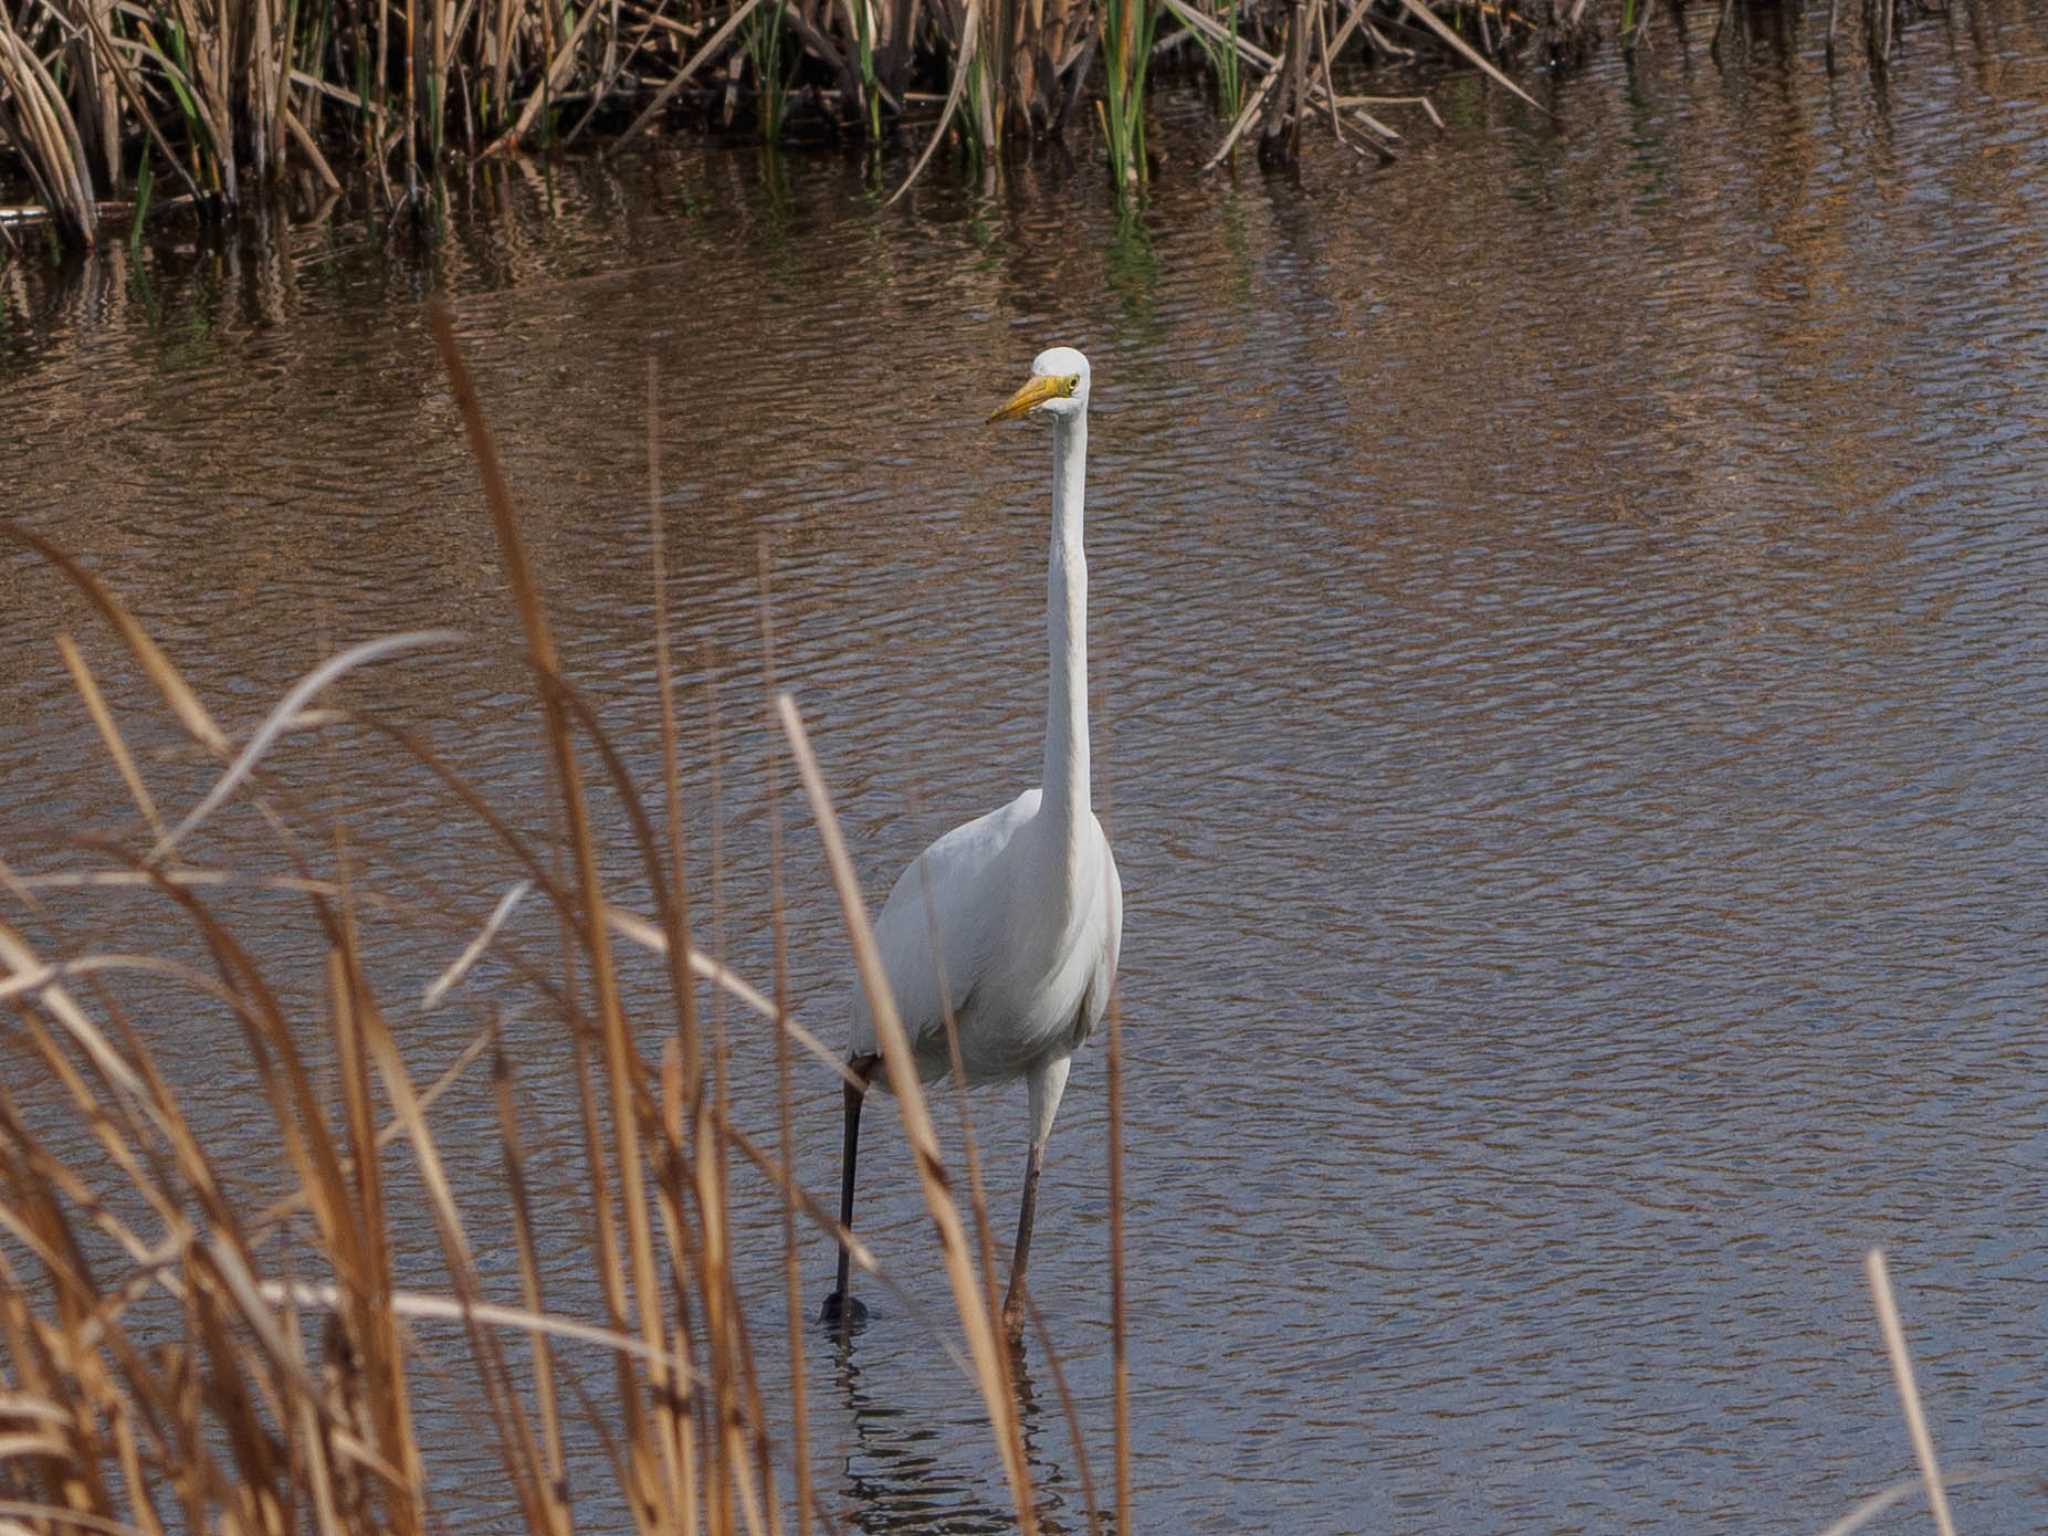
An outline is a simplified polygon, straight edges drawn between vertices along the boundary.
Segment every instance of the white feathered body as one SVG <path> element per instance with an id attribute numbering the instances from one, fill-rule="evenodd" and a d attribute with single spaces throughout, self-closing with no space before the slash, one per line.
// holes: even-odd
<path id="1" fill-rule="evenodd" d="M 932 843 L 899 877 L 875 925 L 877 943 L 921 1077 L 931 1081 L 950 1073 L 944 1006 L 951 1003 L 968 1081 L 975 1085 L 1029 1075 L 1070 1056 L 1103 1019 L 1116 969 L 1121 931 L 1121 886 L 1108 841 L 1091 811 L 1076 818 L 1041 809 L 1043 794 L 1035 787 L 995 811 L 953 829 Z M 855 1056 L 876 1052 L 876 1034 L 866 995 L 856 986 L 850 1039 Z M 934 964 L 934 936 L 944 969 Z"/>

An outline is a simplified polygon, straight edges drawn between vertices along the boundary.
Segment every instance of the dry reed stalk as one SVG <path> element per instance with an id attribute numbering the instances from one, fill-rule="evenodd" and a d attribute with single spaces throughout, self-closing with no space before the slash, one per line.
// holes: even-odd
<path id="1" fill-rule="evenodd" d="M 678 1341 L 678 1352 L 695 1362 L 701 1331 L 688 1299 L 692 1292 L 703 1295 L 707 1280 L 704 1244 L 696 1241 L 689 1225 L 687 1197 L 695 1183 L 684 1124 L 683 1067 L 678 1041 L 672 1036 L 664 1041 L 660 1080 L 660 1155 L 655 1165 L 657 1209 L 661 1217 L 675 1301 L 672 1329 Z M 708 1382 L 712 1403 L 695 1390 L 696 1378 L 675 1410 L 675 1429 L 684 1452 L 681 1474 L 685 1496 L 685 1516 L 693 1532 L 705 1498 L 716 1500 L 719 1481 L 716 1460 L 722 1445 L 705 1415 L 713 1411 L 723 1383 L 714 1374 Z M 594 1111 L 586 1111 L 586 1120 L 594 1126 Z"/>
<path id="2" fill-rule="evenodd" d="M 152 111 L 134 71 L 115 44 L 111 31 L 112 7 L 102 10 L 95 2 L 85 9 L 85 22 L 96 50 L 114 79 L 123 99 L 165 162 L 185 185 L 188 194 L 195 202 L 201 198 L 200 187 L 182 160 L 178 157 Z M 168 61 L 150 51 L 145 44 L 141 49 L 142 56 L 157 64 L 168 66 Z M 166 74 L 177 75 L 176 69 L 166 67 Z"/>
<path id="3" fill-rule="evenodd" d="M 1379 140 L 1383 155 L 1402 135 L 1364 109 L 1373 105 L 1419 105 L 1441 129 L 1442 124 L 1426 97 L 1381 98 L 1336 96 L 1330 81 L 1332 60 L 1341 55 L 1344 45 L 1361 29 L 1370 30 L 1364 19 L 1375 0 L 1355 0 L 1334 35 L 1322 37 L 1322 12 L 1318 11 L 1318 29 L 1322 60 L 1322 79 L 1310 79 L 1311 96 L 1335 110 L 1348 111 Z M 1221 46 L 1232 48 L 1242 60 L 1267 73 L 1279 67 L 1281 61 L 1181 0 L 1159 0 L 1161 6 L 1187 27 Z M 1235 141 L 1234 136 L 1230 144 L 1203 166 L 1204 171 L 1226 156 Z"/>
<path id="4" fill-rule="evenodd" d="M 651 101 L 620 136 L 615 147 L 623 148 L 647 129 L 703 64 L 720 52 L 762 0 L 745 0 L 744 4 L 732 14 L 691 58 L 680 73 L 664 84 Z"/>
<path id="5" fill-rule="evenodd" d="M 650 356 L 647 369 L 648 494 L 655 612 L 656 687 L 658 692 L 669 882 L 665 887 L 656 871 L 651 871 L 652 889 L 667 894 L 661 905 L 667 972 L 676 1015 L 676 1043 L 681 1059 L 681 1092 L 693 1116 L 701 1117 L 701 1048 L 690 940 L 691 922 L 678 728 L 674 704 L 674 679 L 669 634 L 664 522 L 661 506 L 656 364 Z M 693 1397 L 691 1410 L 670 1409 L 665 1427 L 683 1448 L 678 1473 L 683 1506 L 693 1521 L 698 1498 L 696 1460 L 707 1429 L 697 1419 Z M 707 1242 L 692 1242 L 680 1204 L 680 1186 L 696 1182 L 689 1170 L 678 1167 L 671 1195 L 678 1207 L 668 1216 L 672 1242 L 681 1249 L 675 1265 L 679 1273 L 708 1261 Z M 685 1143 L 679 1126 L 672 1131 L 671 1155 L 676 1157 Z M 686 1307 L 678 1306 L 677 1328 L 687 1333 L 690 1324 Z M 692 1125 L 689 1142 L 701 1141 L 701 1125 Z M 704 1269 L 695 1270 L 700 1288 L 708 1290 Z M 700 1221 L 708 1228 L 710 1218 L 700 1211 Z"/>
<path id="6" fill-rule="evenodd" d="M 1417 0 L 1400 0 L 1401 5 L 1418 22 L 1460 57 L 1539 112 L 1548 115 L 1537 101 L 1440 20 L 1434 12 Z"/>
<path id="7" fill-rule="evenodd" d="M 372 1410 L 377 1444 L 386 1462 L 402 1469 L 402 1485 L 389 1516 L 395 1532 L 410 1533 L 420 1529 L 424 1475 L 413 1430 L 404 1354 L 390 1303 L 393 1286 L 379 1143 L 371 1094 L 369 1055 L 356 1024 L 361 1012 L 353 969 L 344 962 L 344 950 L 330 950 L 328 968 L 330 1003 L 355 1186 L 355 1203 L 362 1257 L 351 1293 L 360 1297 L 351 1332 L 360 1345 L 366 1389 L 363 1395 Z"/>
<path id="8" fill-rule="evenodd" d="M 719 1456 L 710 1464 L 717 1479 L 708 1502 L 713 1536 L 732 1530 L 735 1503 L 748 1518 L 750 1531 L 758 1528 L 759 1518 L 750 1498 L 750 1483 L 745 1474 L 741 1415 L 733 1406 L 742 1388 L 736 1348 L 737 1309 L 722 1279 L 730 1270 L 729 1234 L 725 1220 L 724 1146 L 716 1128 L 729 1120 L 725 1042 L 721 1015 L 714 1013 L 710 1035 L 712 1114 L 696 1114 L 690 1126 L 697 1199 L 701 1215 L 706 1275 L 702 1296 L 711 1351 L 714 1392 L 721 1409 L 717 1426 Z M 713 946 L 723 948 L 719 893 L 713 890 Z M 710 818 L 715 840 L 717 821 L 715 765 Z M 707 705 L 713 696 L 707 685 Z"/>
<path id="9" fill-rule="evenodd" d="M 1077 1406 L 1069 1388 L 1063 1366 L 1040 1311 L 1027 1293 L 1024 1299 L 1030 1322 L 1053 1379 L 1076 1459 L 1076 1469 L 1091 1536 L 1101 1536 L 1102 1527 L 1101 1514 Z"/>
<path id="10" fill-rule="evenodd" d="M 160 839 L 164 831 L 157 808 L 87 664 L 68 633 L 60 633 L 55 641 L 62 658 L 104 744 L 132 798 L 153 834 Z"/>
<path id="11" fill-rule="evenodd" d="M 578 50 L 593 26 L 605 13 L 597 4 L 587 6 L 566 39 L 562 42 L 527 98 L 514 123 L 484 153 L 503 153 L 524 140 L 535 119 L 549 100 L 559 97 L 577 59 Z"/>
<path id="12" fill-rule="evenodd" d="M 927 932 L 936 971 L 943 1026 L 946 1032 L 951 1076 L 961 1128 L 963 1161 L 981 1261 L 985 1305 L 991 1318 L 997 1317 L 997 1258 L 972 1121 L 967 1074 L 959 1042 L 957 1019 L 943 960 L 944 952 L 936 903 L 926 862 L 921 855 L 917 862 L 927 922 Z M 1014 1390 L 1008 1354 L 1001 1354 L 1006 1390 Z"/>
<path id="13" fill-rule="evenodd" d="M 522 1297 L 526 1310 L 537 1316 L 545 1314 L 545 1296 L 533 1234 L 533 1226 L 511 1065 L 503 1050 L 495 1018 L 491 1028 L 492 1077 L 515 1245 L 518 1254 Z M 543 1494 L 548 1510 L 550 1531 L 572 1531 L 574 1524 L 567 1479 L 553 1351 L 545 1334 L 535 1331 L 530 1337 L 535 1396 L 541 1422 L 541 1445 L 544 1462 Z"/>
<path id="14" fill-rule="evenodd" d="M 891 1273 L 885 1270 L 857 1234 L 840 1225 L 825 1205 L 795 1182 L 780 1163 L 736 1125 L 723 1126 L 723 1134 L 733 1148 L 753 1164 L 770 1186 L 795 1209 L 801 1209 L 832 1246 L 845 1245 L 849 1247 L 854 1265 L 890 1288 L 908 1302 L 907 1293 L 902 1292 Z M 972 1370 L 963 1357 L 963 1369 Z"/>
<path id="15" fill-rule="evenodd" d="M 416 0 L 405 0 L 403 11 L 404 100 L 405 110 L 401 129 L 408 203 L 418 195 L 418 149 L 416 137 L 419 115 L 417 88 L 420 72 L 417 38 Z"/>
<path id="16" fill-rule="evenodd" d="M 962 101 L 973 62 L 982 0 L 969 0 L 962 25 L 963 45 L 954 62 L 951 81 L 939 120 L 919 157 L 897 190 L 883 206 L 890 207 L 909 191 L 930 161 Z"/>
<path id="17" fill-rule="evenodd" d="M 248 779 L 262 757 L 324 689 L 358 667 L 413 648 L 458 642 L 465 638 L 459 631 L 437 630 L 382 637 L 356 645 L 328 658 L 295 684 L 272 709 L 207 795 L 173 828 L 158 839 L 147 859 L 152 865 L 164 862 L 178 844 L 206 821 Z"/>
<path id="18" fill-rule="evenodd" d="M 729 1263 L 722 1273 L 723 1299 L 731 1334 L 730 1349 L 746 1418 L 741 1429 L 752 1438 L 755 1453 L 751 1464 L 741 1455 L 734 1464 L 741 1469 L 740 1487 L 749 1498 L 752 1527 L 765 1515 L 768 1525 L 780 1536 L 780 1511 L 774 1489 L 774 1465 L 744 1307 Z M 714 948 L 721 954 L 727 952 L 723 827 L 724 759 L 715 656 L 708 635 L 700 643 L 709 803 L 707 810 Z M 703 1141 L 714 1182 L 724 1240 L 730 1245 L 730 1148 L 720 1129 L 731 1122 L 730 1040 L 727 1027 L 726 994 L 719 992 L 712 996 L 712 1048 L 715 1120 L 704 1128 Z M 758 1496 L 758 1509 L 750 1502 Z"/>
<path id="19" fill-rule="evenodd" d="M 549 1493 L 539 1470 L 542 1464 L 521 1397 L 515 1387 L 498 1336 L 474 1315 L 483 1295 L 466 1234 L 434 1141 L 394 1040 L 380 1010 L 364 995 L 358 1021 L 368 1051 L 394 1109 L 406 1127 L 430 1205 L 496 1433 L 498 1449 L 529 1530 L 549 1536 L 568 1536 L 568 1526 L 560 1520 L 561 1506 Z M 354 954 L 344 955 L 350 973 L 361 976 Z"/>
<path id="20" fill-rule="evenodd" d="M 678 1354 L 649 1351 L 639 1338 L 572 1318 L 501 1304 L 399 1290 L 391 1293 L 390 1308 L 399 1318 L 459 1323 L 469 1320 L 488 1327 L 525 1334 L 530 1337 L 584 1343 L 650 1363 L 663 1359 L 677 1378 L 693 1380 L 688 1361 Z M 338 1286 L 295 1282 L 264 1281 L 256 1285 L 256 1292 L 267 1304 L 340 1314 L 347 1304 Z"/>
<path id="21" fill-rule="evenodd" d="M 337 193 L 343 190 L 343 184 L 331 167 L 314 138 L 288 106 L 282 106 L 279 110 L 281 125 L 290 132 L 292 142 L 298 146 L 317 176 L 329 190 Z"/>
<path id="22" fill-rule="evenodd" d="M 779 759 L 774 749 L 773 702 L 778 686 L 769 552 L 765 535 L 758 545 L 763 686 L 770 716 L 764 774 L 769 836 L 769 907 L 775 1011 L 782 1018 L 789 1013 L 788 955 L 782 879 L 783 840 Z M 799 1536 L 811 1536 L 815 1496 L 812 1484 L 807 1396 L 804 1380 L 804 1306 L 795 1232 L 796 1202 L 786 1198 L 782 1202 L 787 1347 L 789 1352 L 794 1492 Z M 792 1112 L 792 1056 L 788 1030 L 776 1029 L 775 1056 L 779 1103 L 778 1134 L 782 1172 L 792 1187 L 797 1183 Z"/>
<path id="23" fill-rule="evenodd" d="M 645 1075 L 628 1033 L 607 928 L 594 839 L 583 797 L 581 775 L 559 691 L 548 685 L 560 681 L 559 659 L 491 436 L 455 339 L 450 311 L 438 301 L 430 307 L 430 322 L 476 459 L 533 665 L 542 679 L 542 707 L 581 889 L 584 941 L 597 994 L 604 1058 L 611 1091 L 612 1128 L 626 1220 L 627 1248 L 642 1337 L 650 1349 L 660 1349 L 662 1338 L 642 1166 L 636 1132 L 634 1097 Z M 649 1452 L 637 1375 L 629 1361 L 618 1356 L 616 1366 L 636 1479 L 632 1503 L 636 1520 L 647 1531 L 673 1528 L 680 1514 L 676 1435 L 660 1435 L 661 1480 Z M 604 1288 L 617 1325 L 627 1315 L 623 1278 L 607 1265 Z M 664 1415 L 672 1415 L 676 1392 L 663 1370 L 656 1366 L 653 1385 Z"/>
<path id="24" fill-rule="evenodd" d="M 361 1253 L 339 1155 L 313 1085 L 313 1079 L 282 1006 L 251 955 L 191 890 L 165 885 L 172 906 L 183 911 L 207 947 L 223 985 L 235 996 L 234 1009 L 273 1120 L 277 1123 L 285 1162 L 309 1197 L 309 1207 L 324 1247 L 353 1279 L 362 1272 Z M 246 1240 L 221 1203 L 215 1221 L 235 1228 L 235 1247 L 246 1250 Z M 331 939 L 343 940 L 328 923 Z"/>
<path id="25" fill-rule="evenodd" d="M 521 880 L 509 888 L 495 905 L 478 933 L 451 964 L 431 983 L 422 996 L 420 1006 L 421 1013 L 432 1011 L 480 960 L 522 899 L 532 888 L 531 880 Z"/>
<path id="26" fill-rule="evenodd" d="M 492 56 L 490 61 L 492 80 L 490 101 L 492 126 L 500 130 L 504 127 L 507 109 L 513 40 L 518 11 L 516 0 L 496 0 L 494 25 L 492 29 Z"/>
<path id="27" fill-rule="evenodd" d="M 435 171 L 439 173 L 448 117 L 447 98 L 450 73 L 449 44 L 449 0 L 428 0 L 432 7 L 430 37 L 433 93 L 428 118 L 430 151 Z"/>
<path id="28" fill-rule="evenodd" d="M 92 162 L 88 173 L 109 194 L 118 198 L 126 188 L 121 153 L 121 92 L 105 71 L 104 57 L 95 46 L 95 38 L 111 18 L 113 0 L 78 0 L 74 8 L 76 24 L 64 48 L 67 75 L 77 97 L 78 114 Z"/>
<path id="29" fill-rule="evenodd" d="M 1956 1536 L 1945 1493 L 1934 1443 L 1923 1412 L 1900 1316 L 1893 1296 L 1884 1251 L 1874 1247 L 1866 1254 L 1865 1269 L 1927 1498 L 1939 1536 Z"/>
<path id="30" fill-rule="evenodd" d="M 216 756 L 228 756 L 229 740 L 158 646 L 96 576 L 40 535 L 12 520 L 0 519 L 0 535 L 24 545 L 61 572 L 109 623 L 186 731 Z"/>
<path id="31" fill-rule="evenodd" d="M 89 248 L 96 240 L 98 207 L 92 191 L 86 152 L 64 94 L 29 44 L 15 30 L 4 7 L 0 7 L 0 130 L 19 147 L 38 195 L 69 241 Z"/>
<path id="32" fill-rule="evenodd" d="M 885 1071 L 898 1102 L 906 1140 L 912 1150 L 927 1207 L 935 1227 L 977 1379 L 1005 1467 L 1019 1524 L 1027 1536 L 1034 1536 L 1038 1526 L 1022 1441 L 998 1348 L 993 1315 L 977 1291 L 963 1229 L 910 1050 L 877 949 L 857 879 L 817 763 L 792 697 L 785 692 L 777 697 L 778 714 L 816 821 L 875 1026 Z"/>
<path id="33" fill-rule="evenodd" d="M 841 1053 L 835 1051 L 799 1022 L 794 1014 L 781 1011 L 774 1002 L 720 964 L 694 949 L 687 960 L 693 974 L 725 990 L 735 999 L 774 1024 L 836 1076 L 841 1083 L 858 1085 L 858 1080 L 846 1067 Z M 666 954 L 670 948 L 666 937 L 656 925 L 614 906 L 606 912 L 607 923 L 621 936 L 653 953 Z"/>
<path id="34" fill-rule="evenodd" d="M 1108 1187 L 1111 1211 L 1110 1248 L 1117 1512 L 1119 1536 L 1132 1532 L 1132 1485 L 1127 1322 L 1124 1279 L 1124 1229 L 1122 1173 L 1123 1118 L 1123 1073 L 1119 992 L 1113 985 L 1107 1017 Z"/>
<path id="35" fill-rule="evenodd" d="M 1211 171 L 1226 160 L 1244 133 L 1256 122 L 1260 121 L 1267 99 L 1283 77 L 1283 70 L 1271 67 L 1262 81 L 1247 100 L 1222 143 L 1200 169 L 1203 174 Z"/>
<path id="36" fill-rule="evenodd" d="M 1347 147 L 1352 147 L 1344 134 L 1331 72 L 1331 46 L 1323 9 L 1319 5 L 1316 10 L 1316 48 L 1323 95 L 1333 136 L 1337 142 Z M 1313 78 L 1310 87 L 1313 93 Z"/>
<path id="37" fill-rule="evenodd" d="M 1285 142 L 1283 157 L 1288 164 L 1298 163 L 1300 132 L 1307 98 L 1306 63 L 1308 53 L 1309 9 L 1304 0 L 1292 0 L 1287 31 L 1287 76 L 1285 88 L 1285 108 L 1282 113 L 1268 116 L 1265 135 L 1270 143 L 1284 132 Z"/>

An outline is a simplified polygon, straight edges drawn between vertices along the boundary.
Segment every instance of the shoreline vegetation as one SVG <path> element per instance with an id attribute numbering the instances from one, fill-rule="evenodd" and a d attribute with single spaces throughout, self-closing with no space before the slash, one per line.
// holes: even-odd
<path id="1" fill-rule="evenodd" d="M 1200 154 L 1203 172 L 1254 146 L 1262 163 L 1292 163 L 1307 127 L 1354 153 L 1390 160 L 1416 128 L 1441 121 L 1425 95 L 1365 96 L 1343 88 L 1364 66 L 1440 65 L 1475 70 L 1540 112 L 1510 71 L 1570 66 L 1607 34 L 1631 51 L 1653 27 L 1653 0 L 1620 0 L 1616 15 L 1585 0 L 0 0 L 0 175 L 27 182 L 56 241 L 81 249 L 175 207 L 223 220 L 266 190 L 302 180 L 339 193 L 347 175 L 389 212 L 428 218 L 442 170 L 461 161 L 583 147 L 623 149 L 656 128 L 694 126 L 774 144 L 838 142 L 917 149 L 899 197 L 941 152 L 978 165 L 1049 139 L 1092 138 L 1119 196 L 1137 193 L 1158 164 L 1147 138 L 1147 80 L 1154 66 L 1201 72 L 1211 85 L 1222 134 Z M 1873 65 L 1882 67 L 1898 24 L 1894 0 L 1856 0 Z M 1831 61 L 1845 0 L 1831 0 L 1827 42 Z M 1733 18 L 1736 0 L 1719 0 L 1713 43 Z M 1671 0 L 1666 26 L 1685 24 L 1678 0 Z"/>

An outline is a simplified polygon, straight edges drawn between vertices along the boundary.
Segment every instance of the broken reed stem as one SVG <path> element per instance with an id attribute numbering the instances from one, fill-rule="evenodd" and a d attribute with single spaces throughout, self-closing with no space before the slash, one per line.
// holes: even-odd
<path id="1" fill-rule="evenodd" d="M 155 839 L 162 840 L 164 830 L 159 813 L 87 664 L 69 634 L 61 633 L 55 638 L 58 649 L 116 767 Z"/>
<path id="2" fill-rule="evenodd" d="M 1956 1536 L 1944 1490 L 1934 1444 L 1922 1409 L 1903 1328 L 1890 1283 L 1888 1268 L 1882 1249 L 1873 1247 L 1866 1256 L 1866 1272 L 1924 1486 L 1939 1536 Z"/>

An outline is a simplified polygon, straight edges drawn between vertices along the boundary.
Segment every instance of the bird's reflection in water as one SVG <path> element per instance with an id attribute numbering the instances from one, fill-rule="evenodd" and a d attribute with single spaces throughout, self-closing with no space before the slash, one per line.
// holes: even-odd
<path id="1" fill-rule="evenodd" d="M 954 1426 L 934 1423 L 928 1411 L 899 1408 L 865 1385 L 855 1340 L 835 1345 L 834 1370 L 855 1443 L 847 1455 L 840 1500 L 849 1528 L 879 1536 L 910 1532 L 1015 1533 L 1017 1523 L 992 1441 L 988 1447 L 984 1472 L 963 1472 L 946 1451 L 956 1436 Z M 1089 1525 L 1080 1491 L 1066 1464 L 1051 1453 L 1070 1432 L 1055 1397 L 1042 1406 L 1025 1359 L 1020 1352 L 1012 1354 L 1012 1373 L 1019 1406 L 1019 1421 L 1040 1527 L 1046 1536 L 1083 1536 Z M 1103 1530 L 1114 1532 L 1113 1520 L 1105 1513 Z"/>

